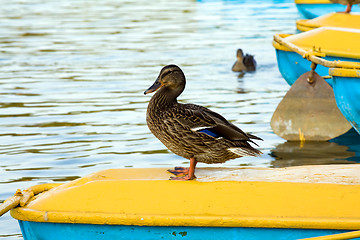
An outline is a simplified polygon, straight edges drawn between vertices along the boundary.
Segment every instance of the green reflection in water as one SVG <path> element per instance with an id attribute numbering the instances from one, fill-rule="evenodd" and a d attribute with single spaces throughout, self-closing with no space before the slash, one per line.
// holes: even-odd
<path id="1" fill-rule="evenodd" d="M 271 151 L 271 155 L 276 159 L 270 163 L 274 167 L 283 167 L 296 166 L 309 165 L 332 164 L 355 163 L 346 159 L 356 156 L 354 152 L 349 151 L 349 147 L 340 145 L 336 143 L 332 142 L 310 142 L 308 141 L 304 143 L 298 142 L 286 142 L 278 145 Z"/>

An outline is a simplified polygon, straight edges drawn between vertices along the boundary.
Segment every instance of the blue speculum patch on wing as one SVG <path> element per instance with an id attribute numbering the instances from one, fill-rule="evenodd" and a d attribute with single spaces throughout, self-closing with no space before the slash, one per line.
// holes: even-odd
<path id="1" fill-rule="evenodd" d="M 202 130 L 198 130 L 198 132 L 201 132 L 213 137 L 218 138 L 221 136 L 213 132 L 209 129 L 200 129 Z"/>

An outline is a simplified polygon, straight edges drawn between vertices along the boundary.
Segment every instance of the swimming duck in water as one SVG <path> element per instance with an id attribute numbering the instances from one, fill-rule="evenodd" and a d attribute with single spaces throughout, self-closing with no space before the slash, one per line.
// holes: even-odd
<path id="1" fill-rule="evenodd" d="M 262 153 L 249 144 L 254 143 L 251 139 L 262 140 L 262 139 L 253 135 L 244 132 L 239 128 L 229 122 L 221 115 L 201 106 L 193 104 L 184 104 L 178 103 L 177 98 L 184 90 L 186 82 L 185 76 L 182 70 L 176 65 L 169 65 L 162 68 L 159 75 L 153 85 L 147 89 L 144 93 L 145 94 L 157 91 L 152 97 L 148 105 L 146 118 L 147 124 L 150 130 L 169 150 L 178 155 L 190 160 L 190 168 L 184 168 L 179 167 L 169 171 L 178 176 L 171 179 L 175 180 L 190 180 L 195 178 L 195 169 L 197 162 L 212 163 L 222 163 L 228 160 L 238 158 L 244 156 L 257 156 Z"/>
<path id="2" fill-rule="evenodd" d="M 333 3 L 338 3 L 344 5 L 348 6 L 347 7 L 345 11 L 343 12 L 346 13 L 350 13 L 352 8 L 352 5 L 359 4 L 360 2 L 360 0 L 329 0 Z"/>
<path id="3" fill-rule="evenodd" d="M 253 55 L 246 54 L 245 57 L 242 50 L 243 49 L 238 49 L 237 52 L 237 60 L 234 64 L 232 68 L 232 71 L 237 72 L 251 72 L 256 70 L 256 62 Z"/>

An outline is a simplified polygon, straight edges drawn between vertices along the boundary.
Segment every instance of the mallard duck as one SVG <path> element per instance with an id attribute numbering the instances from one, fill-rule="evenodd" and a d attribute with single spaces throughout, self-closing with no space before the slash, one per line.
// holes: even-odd
<path id="1" fill-rule="evenodd" d="M 177 98 L 184 90 L 186 82 L 185 76 L 182 70 L 176 65 L 169 65 L 162 68 L 155 82 L 143 93 L 146 94 L 157 91 L 150 100 L 148 105 L 146 118 L 147 124 L 150 130 L 169 150 L 178 155 L 190 160 L 190 167 L 186 168 L 176 167 L 175 170 L 168 170 L 179 177 L 172 177 L 173 180 L 190 180 L 195 178 L 195 169 L 197 162 L 210 163 L 222 163 L 228 160 L 238 158 L 244 156 L 257 156 L 262 153 L 249 144 L 254 143 L 251 139 L 262 140 L 262 139 L 253 135 L 244 132 L 239 128 L 227 121 L 224 117 L 219 114 L 199 105 L 178 103 Z"/>
<path id="2" fill-rule="evenodd" d="M 333 3 L 338 3 L 344 5 L 348 6 L 347 7 L 345 11 L 343 12 L 346 13 L 350 13 L 352 8 L 352 5 L 357 4 L 359 4 L 360 2 L 360 0 L 329 0 Z"/>
<path id="3" fill-rule="evenodd" d="M 256 62 L 253 56 L 253 55 L 246 54 L 245 57 L 242 50 L 243 49 L 238 49 L 236 54 L 237 60 L 232 67 L 232 71 L 237 72 L 251 72 L 256 70 Z"/>

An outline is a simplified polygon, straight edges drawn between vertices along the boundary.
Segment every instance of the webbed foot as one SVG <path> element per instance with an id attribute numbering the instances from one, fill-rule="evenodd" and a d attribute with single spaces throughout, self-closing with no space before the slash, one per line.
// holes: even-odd
<path id="1" fill-rule="evenodd" d="M 170 180 L 174 180 L 183 181 L 192 180 L 196 178 L 196 176 L 193 176 L 192 178 L 188 175 L 184 175 L 186 176 L 176 177 L 170 177 Z"/>
<path id="2" fill-rule="evenodd" d="M 182 175 L 187 175 L 189 172 L 189 168 L 181 167 L 176 167 L 173 169 L 168 169 L 167 171 L 177 176 Z"/>
<path id="3" fill-rule="evenodd" d="M 196 158 L 190 158 L 190 166 L 189 168 L 179 167 L 175 167 L 175 169 L 173 170 L 168 170 L 168 171 L 176 176 L 177 177 L 171 177 L 170 180 L 178 180 L 183 181 L 195 179 L 196 177 L 194 173 L 197 162 L 195 159 Z"/>

